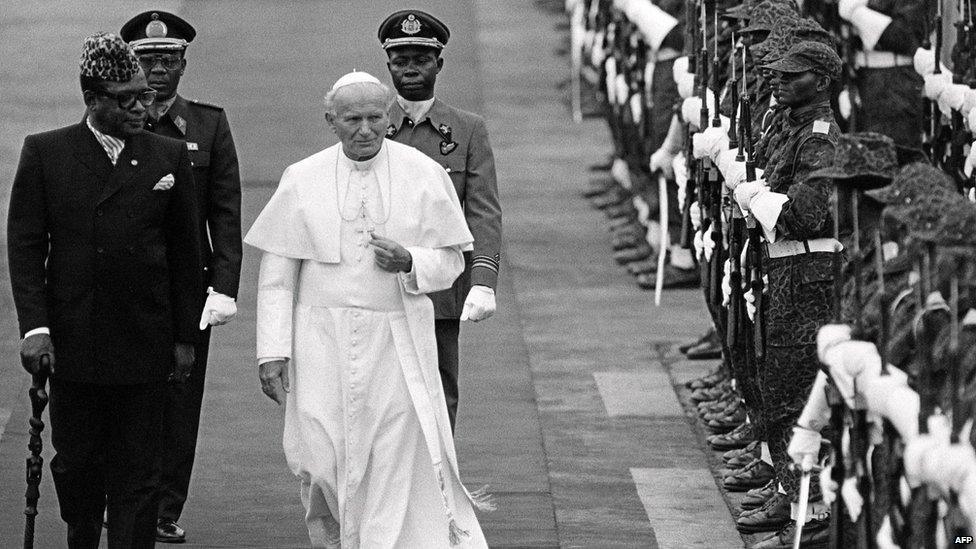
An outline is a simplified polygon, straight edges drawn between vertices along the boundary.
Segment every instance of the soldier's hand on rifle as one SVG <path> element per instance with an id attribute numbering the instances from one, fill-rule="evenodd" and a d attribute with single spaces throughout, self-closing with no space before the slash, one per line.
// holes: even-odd
<path id="1" fill-rule="evenodd" d="M 733 192 L 735 201 L 744 212 L 750 210 L 750 203 L 753 198 L 754 197 L 766 188 L 762 181 L 749 181 L 736 186 Z"/>
<path id="2" fill-rule="evenodd" d="M 268 362 L 262 363 L 259 367 L 259 376 L 263 393 L 280 405 L 285 403 L 286 395 L 290 389 L 287 365 L 285 360 L 273 360 Z"/>
<path id="3" fill-rule="evenodd" d="M 964 164 L 963 171 L 967 178 L 972 176 L 973 172 L 976 167 L 976 143 L 974 143 L 970 150 L 969 154 L 968 154 Z"/>
<path id="4" fill-rule="evenodd" d="M 174 346 L 174 358 L 175 366 L 174 370 L 169 377 L 169 381 L 176 382 L 184 382 L 190 377 L 195 360 L 195 350 L 193 344 L 177 342 Z"/>
<path id="5" fill-rule="evenodd" d="M 726 129 L 722 127 L 710 127 L 693 136 L 693 155 L 696 159 L 705 158 L 714 159 L 720 152 L 729 150 L 729 140 Z"/>
<path id="6" fill-rule="evenodd" d="M 661 147 L 652 154 L 649 161 L 649 168 L 652 173 L 659 172 L 663 174 L 666 178 L 671 179 L 674 177 L 673 163 L 674 155 L 663 147 Z"/>
<path id="7" fill-rule="evenodd" d="M 754 321 L 755 319 L 756 308 L 755 303 L 755 296 L 751 286 L 747 291 L 743 293 L 743 298 L 745 302 L 747 315 L 750 321 Z"/>
<path id="8" fill-rule="evenodd" d="M 861 7 L 866 7 L 868 4 L 868 0 L 840 0 L 838 3 L 838 13 L 840 17 L 847 21 L 851 21 L 852 16 L 855 10 Z"/>
<path id="9" fill-rule="evenodd" d="M 731 271 L 731 261 L 727 258 L 723 265 L 723 274 L 721 286 L 722 286 L 722 305 L 727 307 L 730 303 L 731 291 L 731 279 L 730 275 Z"/>
<path id="10" fill-rule="evenodd" d="M 793 429 L 793 435 L 788 446 L 787 453 L 794 462 L 803 472 L 811 471 L 816 464 L 819 455 L 822 439 L 820 432 L 801 426 L 795 426 Z"/>
<path id="11" fill-rule="evenodd" d="M 33 375 L 39 372 L 41 367 L 40 365 L 41 357 L 45 355 L 49 356 L 49 373 L 53 373 L 55 366 L 55 358 L 53 342 L 50 335 L 46 333 L 36 333 L 24 338 L 21 343 L 20 354 L 23 368 L 29 373 Z"/>
<path id="12" fill-rule="evenodd" d="M 924 76 L 934 73 L 935 63 L 935 58 L 933 50 L 931 49 L 918 48 L 913 55 L 913 65 L 917 74 Z"/>

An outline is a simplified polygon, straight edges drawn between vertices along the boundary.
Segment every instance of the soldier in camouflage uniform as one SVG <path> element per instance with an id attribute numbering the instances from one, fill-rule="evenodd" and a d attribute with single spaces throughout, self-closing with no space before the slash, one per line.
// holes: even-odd
<path id="1" fill-rule="evenodd" d="M 816 351 L 816 334 L 820 326 L 830 321 L 833 287 L 833 254 L 838 251 L 839 243 L 832 239 L 828 200 L 832 190 L 829 180 L 805 178 L 818 169 L 831 165 L 840 131 L 830 106 L 830 90 L 841 69 L 841 62 L 833 48 L 820 43 L 807 41 L 796 44 L 779 60 L 765 67 L 771 72 L 775 100 L 788 108 L 781 144 L 769 153 L 763 181 L 745 182 L 732 189 L 737 205 L 760 222 L 766 238 L 763 254 L 763 271 L 768 277 L 766 303 L 758 312 L 765 326 L 765 355 L 761 368 L 760 385 L 763 403 L 763 420 L 770 452 L 781 491 L 756 513 L 740 519 L 755 529 L 783 527 L 791 531 L 791 504 L 797 498 L 798 480 L 786 451 L 793 425 L 801 412 L 819 367 Z M 819 520 L 806 524 L 804 532 L 805 537 L 826 532 L 827 521 Z M 778 547 L 780 535 L 774 535 L 759 546 Z"/>

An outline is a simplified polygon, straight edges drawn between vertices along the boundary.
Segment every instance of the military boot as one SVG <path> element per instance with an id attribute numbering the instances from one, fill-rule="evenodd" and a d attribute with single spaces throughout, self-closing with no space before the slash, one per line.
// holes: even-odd
<path id="1" fill-rule="evenodd" d="M 736 398 L 732 398 L 724 401 L 720 401 L 724 404 L 716 410 L 709 406 L 703 407 L 699 407 L 698 411 L 702 420 L 705 422 L 721 420 L 737 414 L 740 412 L 745 413 L 745 408 L 742 404 L 740 399 Z"/>
<path id="2" fill-rule="evenodd" d="M 611 246 L 614 251 L 635 247 L 641 243 L 646 241 L 644 237 L 646 230 L 637 227 L 633 225 L 627 225 L 626 229 L 615 231 L 611 237 Z"/>
<path id="3" fill-rule="evenodd" d="M 692 392 L 689 398 L 694 402 L 716 401 L 728 396 L 728 395 L 732 393 L 732 388 L 730 382 L 724 382 L 714 386 L 700 389 Z"/>
<path id="4" fill-rule="evenodd" d="M 717 330 L 712 326 L 696 340 L 692 342 L 683 344 L 678 347 L 679 352 L 686 353 L 691 348 L 713 337 Z M 693 380 L 686 383 L 686 387 L 694 389 L 699 387 L 693 387 L 690 385 L 699 380 Z M 720 370 L 709 376 L 719 373 L 722 370 Z"/>
<path id="5" fill-rule="evenodd" d="M 747 491 L 740 503 L 740 507 L 744 511 L 760 508 L 772 497 L 777 493 L 777 482 L 775 478 L 760 488 L 755 488 Z"/>
<path id="6" fill-rule="evenodd" d="M 736 521 L 736 528 L 742 533 L 771 532 L 778 531 L 791 520 L 791 510 L 790 499 L 788 495 L 776 492 L 764 505 L 757 509 L 744 512 Z"/>
<path id="7" fill-rule="evenodd" d="M 626 267 L 631 274 L 635 276 L 639 276 L 643 274 L 651 275 L 655 275 L 656 273 L 658 261 L 656 257 L 652 256 L 644 260 L 628 263 Z"/>
<path id="8" fill-rule="evenodd" d="M 631 193 L 618 185 L 609 188 L 606 192 L 590 198 L 591 204 L 596 208 L 601 210 L 615 204 L 620 204 L 626 201 L 629 202 L 632 197 Z"/>
<path id="9" fill-rule="evenodd" d="M 754 427 L 752 423 L 744 423 L 729 433 L 712 435 L 706 439 L 711 448 L 716 451 L 723 451 L 745 447 L 755 439 Z"/>
<path id="10" fill-rule="evenodd" d="M 621 218 L 633 219 L 638 213 L 636 208 L 630 200 L 616 204 L 610 205 L 603 209 L 604 214 L 610 219 Z"/>
<path id="11" fill-rule="evenodd" d="M 759 441 L 753 441 L 743 448 L 727 451 L 722 456 L 723 461 L 727 464 L 729 464 L 731 460 L 739 458 L 747 454 L 751 455 L 743 465 L 749 461 L 751 461 L 753 457 L 758 457 L 761 450 Z"/>
<path id="12" fill-rule="evenodd" d="M 708 420 L 705 424 L 708 429 L 714 433 L 726 433 L 733 430 L 746 421 L 746 413 L 743 407 L 739 407 L 731 413 L 715 419 Z"/>
<path id="13" fill-rule="evenodd" d="M 754 441 L 757 445 L 754 449 L 754 451 L 744 453 L 731 458 L 725 462 L 728 467 L 733 468 L 741 467 L 749 463 L 754 459 L 761 457 L 761 450 L 758 446 L 758 442 Z"/>
<path id="14" fill-rule="evenodd" d="M 642 241 L 633 247 L 620 250 L 613 253 L 613 257 L 616 262 L 621 265 L 625 265 L 632 262 L 644 260 L 651 256 L 653 251 L 649 244 L 645 241 Z"/>
<path id="15" fill-rule="evenodd" d="M 721 369 L 706 376 L 689 381 L 685 385 L 688 389 L 695 390 L 713 386 L 729 378 L 727 373 Z M 688 347 L 689 349 L 694 345 Z"/>
<path id="16" fill-rule="evenodd" d="M 704 360 L 721 358 L 722 348 L 721 343 L 716 335 L 716 337 L 704 342 L 689 349 L 686 353 L 686 355 L 689 360 Z"/>
<path id="17" fill-rule="evenodd" d="M 828 546 L 830 535 L 830 520 L 828 519 L 811 520 L 804 524 L 801 535 L 800 545 L 801 549 L 822 549 Z M 781 529 L 774 534 L 752 545 L 750 549 L 789 549 L 793 546 L 796 530 L 796 522 L 791 520 Z"/>
<path id="18" fill-rule="evenodd" d="M 591 178 L 580 194 L 585 198 L 592 198 L 608 192 L 612 188 L 618 186 L 612 177 L 607 176 L 603 177 L 599 177 Z"/>
<path id="19" fill-rule="evenodd" d="M 771 465 L 760 459 L 757 459 L 752 462 L 741 469 L 732 472 L 723 479 L 723 485 L 726 490 L 733 492 L 745 492 L 750 489 L 760 487 L 764 485 L 775 476 L 775 470 Z"/>
<path id="20" fill-rule="evenodd" d="M 608 226 L 608 230 L 612 233 L 632 224 L 638 224 L 640 223 L 635 212 L 634 217 L 628 217 L 610 218 Z"/>
<path id="21" fill-rule="evenodd" d="M 665 267 L 662 282 L 662 287 L 666 289 L 691 288 L 695 288 L 700 286 L 700 271 L 698 268 L 686 269 L 681 269 L 665 263 Z M 639 275 L 637 278 L 638 286 L 643 289 L 654 289 L 656 286 L 656 272 L 655 275 Z"/>

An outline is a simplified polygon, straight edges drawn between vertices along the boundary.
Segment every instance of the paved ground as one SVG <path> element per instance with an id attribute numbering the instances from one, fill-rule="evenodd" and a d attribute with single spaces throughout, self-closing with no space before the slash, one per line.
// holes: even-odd
<path id="1" fill-rule="evenodd" d="M 490 322 L 464 326 L 461 411 L 457 441 L 464 479 L 472 486 L 490 483 L 500 509 L 481 518 L 492 547 L 741 547 L 698 438 L 672 387 L 709 366 L 676 361 L 671 344 L 695 336 L 703 327 L 703 311 L 697 291 L 670 292 L 658 309 L 611 260 L 605 221 L 579 198 L 587 164 L 600 160 L 607 149 L 605 132 L 597 121 L 574 126 L 563 107 L 557 85 L 567 72 L 563 60 L 554 56 L 557 18 L 522 0 L 441 0 L 409 3 L 442 16 L 453 32 L 440 87 L 442 98 L 487 116 L 498 165 L 506 234 L 498 313 Z M 60 1 L 4 7 L 0 43 L 8 53 L 1 65 L 0 208 L 4 213 L 21 140 L 25 134 L 77 121 L 82 108 L 74 74 L 78 46 L 89 31 L 118 28 L 128 14 L 155 7 L 179 12 L 196 25 L 201 35 L 193 44 L 183 93 L 226 105 L 242 158 L 246 227 L 263 206 L 284 166 L 331 143 L 320 114 L 320 95 L 337 76 L 353 68 L 384 75 L 383 57 L 375 42 L 375 26 L 398 2 L 269 2 L 219 1 L 85 3 Z M 246 255 L 238 320 L 215 332 L 197 468 L 185 517 L 192 547 L 307 547 L 296 486 L 284 463 L 280 446 L 281 414 L 258 390 L 253 358 L 255 254 Z M 16 362 L 16 325 L 8 289 L 0 292 L 0 356 L 8 357 L 0 368 L 0 547 L 16 547 L 20 535 L 26 414 L 25 378 Z M 63 546 L 49 472 L 45 470 L 38 547 Z"/>

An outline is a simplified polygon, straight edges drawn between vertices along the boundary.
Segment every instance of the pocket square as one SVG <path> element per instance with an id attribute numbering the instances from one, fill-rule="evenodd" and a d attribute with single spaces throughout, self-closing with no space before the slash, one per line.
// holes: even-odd
<path id="1" fill-rule="evenodd" d="M 155 191 L 162 191 L 169 190 L 174 185 L 175 181 L 173 174 L 167 174 L 159 180 L 156 184 L 153 189 Z"/>

